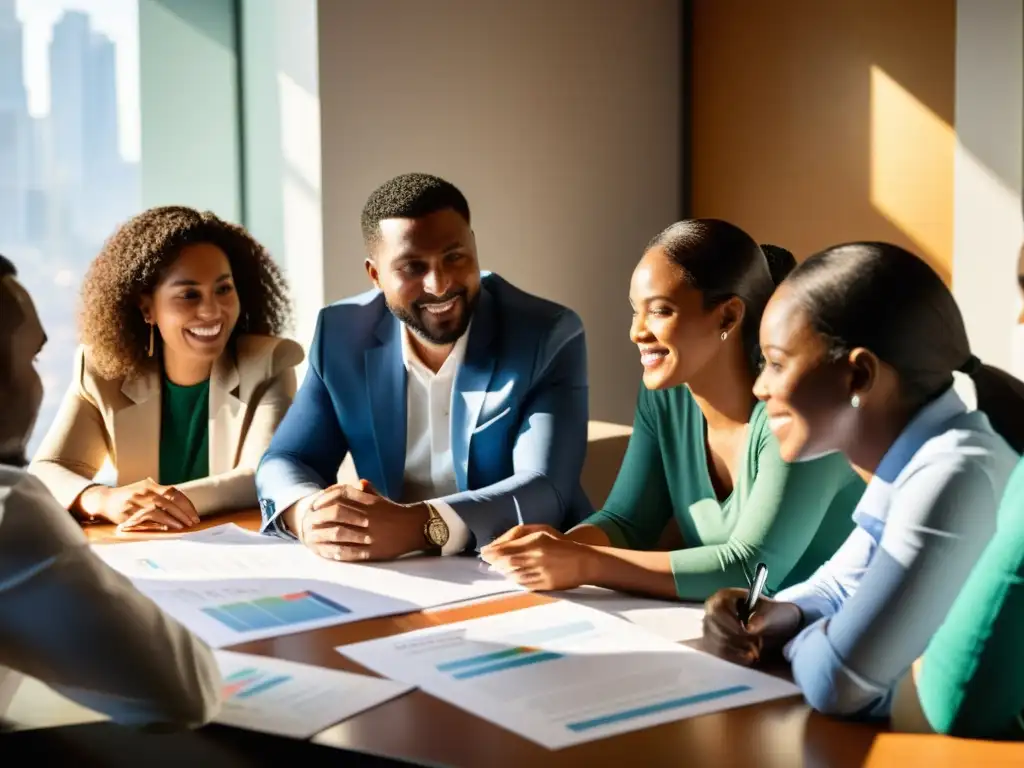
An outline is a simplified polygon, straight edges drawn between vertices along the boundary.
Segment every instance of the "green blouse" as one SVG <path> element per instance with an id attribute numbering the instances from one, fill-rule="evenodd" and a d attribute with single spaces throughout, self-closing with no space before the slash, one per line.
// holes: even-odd
<path id="1" fill-rule="evenodd" d="M 994 739 L 1007 738 L 1024 739 L 1024 726 L 1020 717 L 1024 709 L 1024 543 L 1024 461 L 1020 461 L 1011 476 L 998 511 L 996 532 L 974 567 L 941 626 L 927 646 L 917 684 L 921 708 L 934 731 L 963 737 Z"/>
<path id="2" fill-rule="evenodd" d="M 781 459 L 777 441 L 769 429 L 764 404 L 759 402 L 751 412 L 743 457 L 732 493 L 720 504 L 708 470 L 705 420 L 686 386 L 653 392 L 641 387 L 635 414 L 634 430 L 613 489 L 604 507 L 584 522 L 602 528 L 615 546 L 637 550 L 652 549 L 673 515 L 687 547 L 669 554 L 679 598 L 701 601 L 722 587 L 748 586 L 758 561 L 768 565 L 768 594 L 807 578 L 833 554 L 853 529 L 852 513 L 865 487 L 841 454 L 789 465 Z"/>
<path id="3" fill-rule="evenodd" d="M 159 465 L 159 484 L 164 485 L 177 485 L 208 476 L 209 472 L 208 448 L 209 442 L 209 380 L 190 386 L 177 386 L 164 377 L 162 387 Z"/>

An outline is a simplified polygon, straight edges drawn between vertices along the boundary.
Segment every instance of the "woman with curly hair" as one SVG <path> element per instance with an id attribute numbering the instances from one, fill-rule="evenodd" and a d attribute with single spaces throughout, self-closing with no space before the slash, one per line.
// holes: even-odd
<path id="1" fill-rule="evenodd" d="M 107 242 L 86 275 L 82 291 L 81 332 L 83 345 L 77 352 L 73 382 L 30 468 L 70 512 L 83 521 L 111 521 L 125 530 L 181 530 L 197 523 L 204 513 L 257 506 L 253 472 L 296 391 L 294 368 L 304 357 L 300 346 L 278 336 L 288 324 L 290 312 L 286 283 L 269 254 L 245 230 L 208 213 L 176 206 L 150 209 L 128 221 Z M 115 468 L 118 482 L 111 488 L 94 479 L 106 462 Z"/>

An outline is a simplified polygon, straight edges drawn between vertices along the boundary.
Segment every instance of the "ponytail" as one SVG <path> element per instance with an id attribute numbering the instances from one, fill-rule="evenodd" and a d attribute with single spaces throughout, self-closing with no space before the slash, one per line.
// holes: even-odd
<path id="1" fill-rule="evenodd" d="M 811 324 L 828 346 L 828 355 L 835 361 L 859 346 L 870 350 L 897 372 L 903 397 L 913 407 L 921 407 L 953 386 L 953 371 L 966 373 L 974 381 L 978 409 L 986 413 L 993 428 L 1019 453 L 1024 451 L 1024 383 L 998 368 L 984 365 L 971 351 L 962 315 L 950 290 L 929 265 L 904 249 L 888 243 L 864 242 L 834 246 L 808 258 L 794 271 L 787 283 L 798 295 Z"/>
<path id="2" fill-rule="evenodd" d="M 1001 435 L 1017 453 L 1024 453 L 1024 383 L 1008 373 L 998 368 L 984 364 L 976 357 L 972 355 L 960 370 L 971 378 L 975 386 L 978 410 L 983 411 L 988 417 L 993 429 Z"/>
<path id="3" fill-rule="evenodd" d="M 765 256 L 773 282 L 777 287 L 782 282 L 797 265 L 796 259 L 790 251 L 782 247 L 770 244 L 761 244 L 760 247 Z"/>

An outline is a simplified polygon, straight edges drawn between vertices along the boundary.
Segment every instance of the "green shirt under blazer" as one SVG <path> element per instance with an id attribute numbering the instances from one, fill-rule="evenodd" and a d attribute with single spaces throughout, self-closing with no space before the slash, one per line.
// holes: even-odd
<path id="1" fill-rule="evenodd" d="M 295 366 L 303 360 L 302 348 L 293 341 L 269 336 L 243 335 L 215 361 L 208 383 L 205 411 L 195 402 L 186 418 L 193 437 L 178 437 L 179 423 L 166 430 L 165 380 L 155 362 L 134 376 L 106 379 L 95 369 L 89 347 L 80 347 L 76 356 L 74 376 L 60 408 L 28 470 L 38 477 L 65 508 L 70 508 L 84 489 L 95 483 L 100 470 L 112 469 L 118 485 L 127 485 L 150 478 L 159 481 L 172 477 L 191 478 L 176 486 L 187 495 L 201 516 L 215 511 L 257 507 L 254 472 L 277 427 L 289 407 L 296 388 Z M 201 444 L 205 432 L 207 458 L 203 460 Z M 178 403 L 170 411 L 177 415 Z"/>

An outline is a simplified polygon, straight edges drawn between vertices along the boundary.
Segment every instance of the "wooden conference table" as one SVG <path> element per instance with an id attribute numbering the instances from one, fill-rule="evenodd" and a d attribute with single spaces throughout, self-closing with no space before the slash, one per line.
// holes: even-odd
<path id="1" fill-rule="evenodd" d="M 1024 765 L 1022 746 L 934 737 L 888 735 L 882 726 L 844 722 L 813 713 L 800 698 L 795 697 L 675 722 L 552 752 L 418 690 L 327 729 L 313 739 L 318 743 L 430 765 L 468 767 L 609 765 L 680 766 L 742 766 L 746 768 L 837 767 L 904 768 L 909 764 L 928 764 L 930 768 L 969 765 Z M 522 594 L 491 599 L 461 606 L 369 620 L 234 646 L 235 650 L 368 674 L 374 674 L 335 652 L 337 646 L 421 628 L 519 609 L 552 600 L 540 594 Z M 218 515 L 205 519 L 196 529 L 232 522 L 251 530 L 258 529 L 259 513 L 247 511 Z M 143 534 L 114 535 L 113 526 L 94 525 L 84 530 L 91 541 L 125 541 L 147 537 Z"/>

